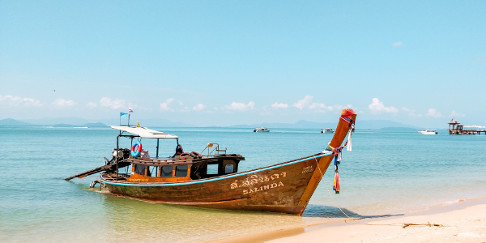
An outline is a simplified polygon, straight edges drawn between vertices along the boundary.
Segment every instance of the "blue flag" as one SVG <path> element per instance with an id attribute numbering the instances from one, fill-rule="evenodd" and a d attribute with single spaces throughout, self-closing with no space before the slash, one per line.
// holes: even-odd
<path id="1" fill-rule="evenodd" d="M 120 112 L 120 117 L 124 117 L 128 116 L 128 113 L 122 112 Z"/>

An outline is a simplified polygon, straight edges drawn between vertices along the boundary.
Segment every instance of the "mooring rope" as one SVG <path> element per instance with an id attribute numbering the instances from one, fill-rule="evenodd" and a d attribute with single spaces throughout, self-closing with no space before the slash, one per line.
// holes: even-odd
<path id="1" fill-rule="evenodd" d="M 329 196 L 333 202 L 333 203 L 343 214 L 344 215 L 349 219 L 351 219 L 351 217 L 347 214 L 344 211 L 338 204 L 333 196 L 332 196 L 330 191 L 328 187 L 328 192 Z M 322 180 L 324 181 L 324 186 L 326 183 L 326 181 L 324 179 L 324 174 L 321 170 L 319 166 L 319 163 L 316 157 L 314 155 L 314 160 L 315 158 L 317 168 L 318 168 L 321 175 Z"/>

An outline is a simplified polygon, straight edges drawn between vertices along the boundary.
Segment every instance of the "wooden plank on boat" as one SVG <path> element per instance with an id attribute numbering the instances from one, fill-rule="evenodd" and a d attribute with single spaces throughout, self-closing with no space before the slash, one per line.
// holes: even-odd
<path id="1" fill-rule="evenodd" d="M 114 170 L 115 166 L 115 164 L 108 164 L 110 165 L 106 165 L 90 170 L 86 171 L 70 177 L 65 178 L 65 180 L 70 180 L 76 178 L 81 178 L 94 174 L 101 172 L 106 171 Z M 131 164 L 127 163 L 118 163 L 118 168 L 122 168 L 127 166 Z"/>

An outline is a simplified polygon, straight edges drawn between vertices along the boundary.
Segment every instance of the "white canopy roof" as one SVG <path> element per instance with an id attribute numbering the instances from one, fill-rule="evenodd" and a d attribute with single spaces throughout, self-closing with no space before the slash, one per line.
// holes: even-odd
<path id="1" fill-rule="evenodd" d="M 146 128 L 147 127 L 139 127 L 119 126 L 111 126 L 112 129 L 119 130 L 121 131 L 130 133 L 141 137 L 142 138 L 163 139 L 177 139 L 178 137 L 179 136 L 169 134 L 162 132 Z"/>

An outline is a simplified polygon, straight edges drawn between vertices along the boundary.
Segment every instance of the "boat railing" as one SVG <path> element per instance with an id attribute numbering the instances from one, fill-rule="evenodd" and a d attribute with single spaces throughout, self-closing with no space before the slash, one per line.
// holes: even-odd
<path id="1" fill-rule="evenodd" d="M 218 155 L 222 153 L 226 154 L 227 149 L 225 146 L 224 149 L 220 149 L 220 145 L 217 143 L 208 143 L 207 145 L 200 154 L 204 156 Z M 204 154 L 205 151 L 207 151 L 207 154 Z"/>

